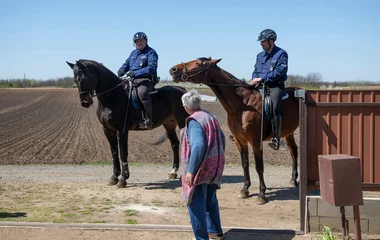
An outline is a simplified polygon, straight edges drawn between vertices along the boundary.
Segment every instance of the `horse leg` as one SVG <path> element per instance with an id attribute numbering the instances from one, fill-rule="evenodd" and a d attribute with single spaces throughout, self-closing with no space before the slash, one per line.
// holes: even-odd
<path id="1" fill-rule="evenodd" d="M 118 148 L 117 137 L 115 133 L 111 132 L 105 128 L 103 128 L 103 130 L 108 141 L 110 146 L 112 156 L 113 168 L 113 174 L 109 180 L 108 183 L 108 185 L 114 185 L 118 183 L 118 176 L 119 176 L 121 172 L 119 159 L 118 154 Z"/>
<path id="2" fill-rule="evenodd" d="M 129 177 L 130 173 L 129 174 L 128 157 L 128 132 L 127 130 L 124 134 L 119 131 L 117 133 L 118 139 L 118 143 L 120 151 L 121 167 L 121 176 L 119 181 L 117 185 L 118 188 L 122 188 L 126 187 L 127 183 L 126 181 Z"/>
<path id="3" fill-rule="evenodd" d="M 264 180 L 264 172 L 263 155 L 263 151 L 259 149 L 259 146 L 257 149 L 253 148 L 255 162 L 256 170 L 259 176 L 259 189 L 260 191 L 258 196 L 256 200 L 256 203 L 259 205 L 265 204 L 267 201 L 265 194 L 266 188 L 266 186 Z"/>
<path id="4" fill-rule="evenodd" d="M 248 145 L 246 141 L 239 141 L 235 136 L 234 140 L 237 147 L 240 153 L 242 166 L 243 167 L 244 175 L 244 185 L 240 192 L 239 197 L 239 198 L 244 199 L 248 198 L 249 192 L 249 190 L 248 190 L 251 185 L 250 175 L 249 170 L 248 149 Z"/>
<path id="5" fill-rule="evenodd" d="M 180 143 L 175 130 L 177 125 L 176 121 L 172 120 L 170 120 L 170 121 L 164 124 L 163 125 L 166 131 L 168 139 L 170 140 L 172 151 L 173 149 L 173 164 L 172 169 L 168 174 L 168 179 L 176 179 L 177 177 L 177 173 L 179 169 L 179 145 Z"/>
<path id="6" fill-rule="evenodd" d="M 285 137 L 285 140 L 289 148 L 292 158 L 292 176 L 290 182 L 289 180 L 289 185 L 293 187 L 297 187 L 298 185 L 297 179 L 298 177 L 298 165 L 297 161 L 298 155 L 298 148 L 295 141 L 294 137 L 294 133 L 291 134 Z"/>

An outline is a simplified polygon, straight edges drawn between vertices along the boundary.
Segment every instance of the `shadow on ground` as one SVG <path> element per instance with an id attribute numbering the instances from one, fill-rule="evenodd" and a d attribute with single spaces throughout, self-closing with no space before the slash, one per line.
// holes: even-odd
<path id="1" fill-rule="evenodd" d="M 225 234 L 224 240 L 248 240 L 252 239 L 259 240 L 289 240 L 294 238 L 297 234 L 297 232 L 293 230 L 273 230 L 267 229 L 269 230 L 262 229 L 258 230 L 254 229 L 250 230 L 251 229 L 244 229 L 232 228 L 234 229 L 229 229 Z"/>
<path id="2" fill-rule="evenodd" d="M 6 212 L 0 212 L 0 219 L 10 218 L 14 218 L 27 217 L 27 214 L 24 212 L 16 212 L 12 213 Z"/>

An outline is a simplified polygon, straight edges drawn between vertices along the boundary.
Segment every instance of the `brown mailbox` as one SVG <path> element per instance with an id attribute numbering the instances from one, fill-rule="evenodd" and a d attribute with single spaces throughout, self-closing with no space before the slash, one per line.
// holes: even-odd
<path id="1" fill-rule="evenodd" d="M 319 163 L 320 191 L 321 197 L 323 200 L 334 206 L 352 206 L 363 205 L 363 200 L 362 185 L 360 165 L 360 159 L 349 155 L 341 154 L 333 154 L 329 155 L 318 155 Z"/>

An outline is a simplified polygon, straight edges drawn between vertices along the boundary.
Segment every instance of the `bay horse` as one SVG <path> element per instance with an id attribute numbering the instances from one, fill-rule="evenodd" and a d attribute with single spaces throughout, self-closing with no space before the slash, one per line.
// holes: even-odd
<path id="1" fill-rule="evenodd" d="M 227 118 L 228 126 L 234 137 L 234 141 L 240 153 L 242 166 L 244 171 L 244 185 L 240 192 L 239 198 L 247 198 L 249 194 L 248 188 L 250 187 L 251 183 L 249 171 L 248 144 L 249 142 L 253 148 L 256 170 L 259 177 L 259 194 L 256 200 L 256 204 L 265 204 L 267 200 L 265 195 L 266 187 L 264 180 L 263 150 L 260 148 L 261 138 L 262 97 L 259 91 L 244 81 L 238 79 L 216 65 L 221 59 L 214 60 L 210 58 L 198 58 L 198 59 L 176 65 L 169 70 L 174 82 L 188 82 L 204 84 L 210 87 L 227 113 Z M 294 132 L 299 125 L 298 111 L 298 99 L 294 97 L 295 88 L 285 88 L 290 97 L 283 102 L 284 112 L 281 135 L 285 140 L 292 156 L 292 176 L 289 184 L 293 186 L 297 186 L 297 179 L 298 175 L 297 166 L 298 149 L 294 137 Z M 268 141 L 271 137 L 271 123 L 264 117 L 263 128 L 263 140 Z"/>
<path id="2" fill-rule="evenodd" d="M 96 113 L 98 119 L 103 126 L 103 130 L 109 144 L 111 150 L 113 166 L 113 174 L 108 183 L 110 185 L 117 185 L 117 187 L 125 187 L 130 174 L 128 164 L 128 131 L 133 130 L 137 131 L 144 130 L 139 128 L 139 123 L 142 117 L 142 113 L 140 109 L 135 107 L 135 104 L 129 104 L 130 97 L 127 93 L 131 85 L 120 79 L 111 71 L 102 64 L 92 60 L 88 60 L 81 59 L 74 63 L 66 62 L 73 71 L 74 76 L 74 80 L 77 85 L 81 106 L 88 108 L 93 104 L 93 97 L 96 96 L 98 100 L 98 105 Z M 152 129 L 162 125 L 166 129 L 165 139 L 158 140 L 157 144 L 162 143 L 167 138 L 170 140 L 173 153 L 173 168 L 168 175 L 169 179 L 173 179 L 177 177 L 177 172 L 179 168 L 179 140 L 176 133 L 176 127 L 184 128 L 185 124 L 185 119 L 189 116 L 186 112 L 182 105 L 181 98 L 186 91 L 184 88 L 174 86 L 167 86 L 157 89 L 157 93 L 151 94 L 153 114 L 153 125 Z M 119 160 L 120 154 L 121 165 Z"/>

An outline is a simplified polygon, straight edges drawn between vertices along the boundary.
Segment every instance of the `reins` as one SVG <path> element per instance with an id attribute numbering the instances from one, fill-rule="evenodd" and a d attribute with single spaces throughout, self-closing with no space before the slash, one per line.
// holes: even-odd
<path id="1" fill-rule="evenodd" d="M 93 89 L 90 91 L 82 91 L 78 93 L 80 94 L 89 93 L 92 98 L 94 97 L 98 97 L 102 95 L 111 91 L 112 91 L 120 86 L 125 84 L 125 81 L 123 81 L 121 82 L 115 86 L 107 90 L 100 93 L 96 93 L 94 89 Z M 84 72 L 84 71 L 88 71 L 87 72 L 91 77 L 95 78 L 94 76 L 89 70 L 85 64 L 81 63 L 81 65 L 86 69 L 81 69 L 79 66 L 79 68 L 82 73 L 81 73 L 83 78 L 85 78 L 87 77 Z"/>
<path id="2" fill-rule="evenodd" d="M 205 71 L 207 71 L 210 65 L 208 63 L 206 67 L 199 70 L 198 69 L 194 70 L 192 70 L 188 71 L 185 63 L 182 63 L 184 67 L 185 73 L 181 75 L 181 79 L 185 82 L 189 79 L 190 79 L 195 76 Z M 195 74 L 189 75 L 187 74 L 192 73 L 195 72 Z"/>
<path id="3" fill-rule="evenodd" d="M 192 70 L 188 71 L 188 70 L 185 63 L 182 63 L 183 67 L 184 65 L 184 72 L 181 76 L 182 81 L 186 82 L 192 78 L 193 77 L 203 72 L 208 70 L 211 65 L 207 62 L 206 61 L 207 65 L 205 68 Z M 226 84 L 209 82 L 208 84 L 212 85 L 221 86 L 240 87 L 244 87 L 251 88 L 251 86 L 247 84 Z M 188 74 L 191 73 L 192 73 L 195 72 L 194 74 L 190 75 Z M 223 72 L 221 73 L 224 75 L 225 75 Z M 229 78 L 228 76 L 225 77 Z M 208 74 L 207 71 L 206 74 Z M 202 83 L 201 84 L 202 86 Z"/>
<path id="4" fill-rule="evenodd" d="M 98 97 L 113 90 L 122 85 L 126 82 L 124 81 L 121 82 L 114 87 L 111 88 L 107 90 L 97 94 L 96 93 L 92 96 L 94 97 Z"/>

